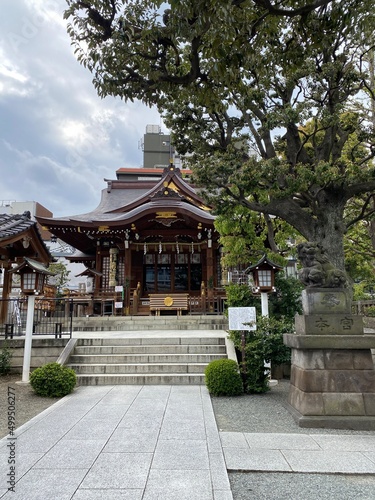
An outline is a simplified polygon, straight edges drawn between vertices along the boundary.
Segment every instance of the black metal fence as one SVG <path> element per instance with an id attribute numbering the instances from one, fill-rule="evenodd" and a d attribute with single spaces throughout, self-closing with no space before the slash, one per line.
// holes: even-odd
<path id="1" fill-rule="evenodd" d="M 33 335 L 52 335 L 56 338 L 61 338 L 68 335 L 71 339 L 72 331 L 73 309 L 73 303 L 71 299 L 36 298 L 35 301 L 33 323 Z M 28 298 L 0 300 L 0 336 L 7 338 L 14 338 L 18 336 L 25 335 L 28 303 Z"/>

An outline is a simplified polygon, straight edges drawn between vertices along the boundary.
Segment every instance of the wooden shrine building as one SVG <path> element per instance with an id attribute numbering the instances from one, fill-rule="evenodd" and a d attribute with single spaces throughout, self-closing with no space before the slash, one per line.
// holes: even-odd
<path id="1" fill-rule="evenodd" d="M 12 288 L 12 265 L 19 264 L 26 258 L 31 258 L 45 266 L 52 262 L 53 258 L 43 240 L 37 222 L 31 219 L 30 211 L 26 211 L 22 214 L 0 214 L 0 262 L 1 272 L 4 273 L 3 284 L 0 308 L 0 324 L 3 324 L 7 316 L 8 308 L 8 301 Z"/>
<path id="2" fill-rule="evenodd" d="M 91 314 L 150 314 L 151 310 L 158 314 L 173 311 L 181 314 L 185 311 L 206 312 L 208 307 L 212 312 L 218 307 L 218 288 L 220 284 L 220 252 L 218 240 L 219 236 L 214 227 L 214 217 L 194 188 L 183 177 L 179 169 L 171 165 L 163 169 L 119 169 L 116 180 L 106 180 L 108 186 L 103 190 L 100 203 L 94 211 L 81 215 L 58 218 L 38 218 L 39 223 L 57 237 L 78 250 L 68 259 L 74 262 L 81 262 L 87 267 L 83 274 L 87 276 L 86 296 L 92 299 Z"/>

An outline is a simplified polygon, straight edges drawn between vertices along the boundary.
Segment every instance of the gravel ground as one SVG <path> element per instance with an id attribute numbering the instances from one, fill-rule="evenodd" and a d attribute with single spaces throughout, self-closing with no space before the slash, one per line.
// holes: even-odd
<path id="1" fill-rule="evenodd" d="M 325 429 L 313 429 L 300 428 L 296 423 L 291 414 L 287 408 L 287 404 L 289 389 L 289 380 L 280 380 L 278 384 L 265 394 L 249 395 L 234 397 L 212 397 L 212 402 L 216 420 L 219 430 L 228 432 L 271 433 L 301 433 L 350 434 L 364 434 L 375 435 L 375 431 L 360 431 Z"/>
<path id="2" fill-rule="evenodd" d="M 16 429 L 44 410 L 56 402 L 59 398 L 50 398 L 37 396 L 34 392 L 30 385 L 20 385 L 15 382 L 21 381 L 21 375 L 17 374 L 10 374 L 12 375 L 0 376 L 0 439 L 8 434 L 8 422 L 7 417 L 8 397 L 8 393 L 15 393 L 16 403 L 15 413 L 16 421 Z"/>
<path id="3" fill-rule="evenodd" d="M 229 477 L 234 500 L 353 500 L 374 500 L 375 477 L 370 475 L 343 475 L 321 474 L 283 473 L 262 472 L 264 473 L 229 473 Z M 268 433 L 298 433 L 361 434 L 375 435 L 375 431 L 357 431 L 326 429 L 300 429 L 286 407 L 290 382 L 283 380 L 266 394 L 258 395 L 251 395 L 229 398 L 211 398 L 219 430 L 231 432 Z"/>

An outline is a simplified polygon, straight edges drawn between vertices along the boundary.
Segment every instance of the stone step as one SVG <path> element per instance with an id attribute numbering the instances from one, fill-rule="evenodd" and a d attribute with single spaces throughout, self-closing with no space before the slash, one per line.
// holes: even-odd
<path id="1" fill-rule="evenodd" d="M 192 345 L 194 344 L 188 345 L 158 345 L 115 345 L 107 346 L 103 345 L 99 346 L 77 346 L 75 350 L 75 355 L 99 355 L 112 354 L 116 355 L 127 354 L 200 354 L 225 354 L 226 350 L 225 345 Z"/>
<path id="2" fill-rule="evenodd" d="M 225 337 L 206 337 L 202 338 L 198 337 L 140 337 L 136 338 L 130 337 L 113 338 L 103 337 L 101 338 L 86 338 L 78 339 L 77 346 L 124 346 L 145 345 L 149 346 L 154 345 L 225 345 Z"/>
<path id="3" fill-rule="evenodd" d="M 171 373 L 169 374 L 156 374 L 152 375 L 138 374 L 125 374 L 119 375 L 115 374 L 97 375 L 93 374 L 89 375 L 77 375 L 77 381 L 78 385 L 86 386 L 89 385 L 204 385 L 204 375 L 194 374 L 181 374 Z"/>
<path id="4" fill-rule="evenodd" d="M 229 327 L 227 317 L 214 315 L 214 316 L 199 315 L 195 316 L 190 315 L 188 316 L 131 316 L 117 317 L 113 316 L 101 317 L 77 318 L 73 318 L 73 331 L 125 331 L 158 330 L 225 330 Z"/>
<path id="5" fill-rule="evenodd" d="M 68 366 L 74 369 L 77 375 L 77 384 L 82 385 L 100 385 L 135 384 L 139 385 L 162 384 L 188 384 L 199 385 L 204 384 L 204 372 L 207 365 L 213 360 L 225 358 L 226 354 L 225 338 L 221 337 L 199 338 L 194 337 L 124 338 L 105 338 L 95 339 L 79 339 L 73 353 L 69 358 Z"/>
<path id="6" fill-rule="evenodd" d="M 149 363 L 139 363 L 137 364 L 69 364 L 68 366 L 74 370 L 78 375 L 87 374 L 157 374 L 161 373 L 165 374 L 176 373 L 186 373 L 203 374 L 207 365 L 206 363 L 165 363 L 161 364 Z"/>
<path id="7" fill-rule="evenodd" d="M 69 364 L 126 364 L 149 363 L 208 363 L 211 361 L 225 357 L 225 353 L 218 354 L 209 354 L 95 354 L 72 354 L 69 359 Z"/>

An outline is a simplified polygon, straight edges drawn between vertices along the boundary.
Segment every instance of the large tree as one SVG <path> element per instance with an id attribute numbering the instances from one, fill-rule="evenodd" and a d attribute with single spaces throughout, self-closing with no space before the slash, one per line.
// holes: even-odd
<path id="1" fill-rule="evenodd" d="M 344 268 L 344 236 L 351 227 L 363 220 L 370 221 L 374 216 L 375 171 L 374 167 L 375 137 L 371 112 L 374 101 L 374 89 L 369 74 L 375 24 L 372 0 L 279 0 L 209 0 L 171 0 L 167 9 L 165 2 L 112 0 L 68 1 L 66 15 L 71 21 L 68 31 L 76 48 L 78 60 L 93 72 L 95 86 L 100 96 L 112 95 L 156 105 L 173 131 L 175 145 L 180 153 L 189 155 L 194 165 L 195 180 L 205 187 L 207 195 L 219 213 L 224 213 L 234 202 L 256 212 L 273 215 L 286 221 L 307 239 L 321 243 L 337 267 Z"/>

